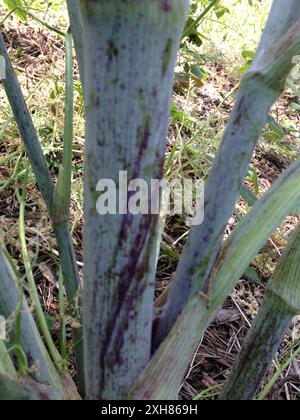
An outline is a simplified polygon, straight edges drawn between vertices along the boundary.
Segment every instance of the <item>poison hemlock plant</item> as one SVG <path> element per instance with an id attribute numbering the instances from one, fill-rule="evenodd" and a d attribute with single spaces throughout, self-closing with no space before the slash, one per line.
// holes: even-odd
<path id="1" fill-rule="evenodd" d="M 300 51 L 300 6 L 298 1 L 287 0 L 284 5 L 287 18 L 282 17 L 281 0 L 275 0 L 257 55 L 242 81 L 239 94 L 206 188 L 205 220 L 201 226 L 194 227 L 180 260 L 175 280 L 164 300 L 160 300 L 159 316 L 154 325 L 154 285 L 161 234 L 161 224 L 158 215 L 120 213 L 99 215 L 97 211 L 97 182 L 103 178 L 119 183 L 119 172 L 126 171 L 130 179 L 142 178 L 149 185 L 152 179 L 162 179 L 176 56 L 189 6 L 189 0 L 78 0 L 67 3 L 84 92 L 86 109 L 85 194 L 84 277 L 83 297 L 71 235 L 68 228 L 71 186 L 73 94 L 71 36 L 69 31 L 64 35 L 66 43 L 66 93 L 63 161 L 55 187 L 2 37 L 0 35 L 0 54 L 6 58 L 7 76 L 3 84 L 21 134 L 26 152 L 49 212 L 59 248 L 61 269 L 60 285 L 65 284 L 69 304 L 83 328 L 73 330 L 73 340 L 78 376 L 78 393 L 66 369 L 65 352 L 59 353 L 53 348 L 51 337 L 45 340 L 47 349 L 41 337 L 46 331 L 41 310 L 37 311 L 37 324 L 28 308 L 22 287 L 24 281 L 19 278 L 5 250 L 0 250 L 0 314 L 7 318 L 15 314 L 7 342 L 0 342 L 0 399 L 77 399 L 81 397 L 89 399 L 176 399 L 185 373 L 201 338 L 220 307 L 254 257 L 283 219 L 294 211 L 299 203 L 300 161 L 295 162 L 282 176 L 262 199 L 254 202 L 252 210 L 239 224 L 228 239 L 223 243 L 224 229 L 242 189 L 253 151 L 268 117 L 269 110 L 278 97 L 292 66 L 293 57 Z M 291 243 L 266 296 L 266 300 L 253 328 L 265 320 L 265 313 L 274 307 L 274 316 L 268 321 L 281 328 L 261 343 L 261 371 L 253 376 L 253 358 L 244 360 L 246 343 L 232 375 L 242 369 L 251 378 L 241 387 L 244 391 L 237 398 L 253 398 L 257 387 L 291 317 L 298 311 L 299 295 L 295 280 L 299 271 L 296 248 L 299 233 Z M 20 223 L 24 259 L 29 262 L 26 272 L 28 282 L 34 287 L 22 226 L 25 195 L 19 196 L 21 207 Z M 231 399 L 230 379 L 223 396 Z M 290 280 L 282 287 L 282 275 Z M 291 301 L 291 291 L 298 296 Z"/>

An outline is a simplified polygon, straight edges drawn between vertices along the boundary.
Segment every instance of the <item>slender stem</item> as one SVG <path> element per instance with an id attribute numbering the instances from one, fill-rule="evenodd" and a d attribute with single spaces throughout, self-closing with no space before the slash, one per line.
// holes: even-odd
<path id="1" fill-rule="evenodd" d="M 20 174 L 19 171 L 22 161 L 23 157 L 23 153 L 21 153 L 18 158 L 12 175 L 9 179 L 6 180 L 4 184 L 0 187 L 0 193 L 1 193 L 7 189 L 15 180 Z"/>
<path id="2" fill-rule="evenodd" d="M 72 152 L 73 138 L 73 118 L 74 104 L 73 71 L 72 36 L 69 28 L 65 38 L 66 46 L 66 60 L 65 113 L 64 130 L 63 161 L 59 173 L 57 184 L 55 190 L 54 208 L 53 217 L 53 223 L 58 245 L 63 273 L 63 278 L 66 286 L 69 304 L 71 309 L 75 311 L 79 327 L 73 329 L 73 346 L 76 360 L 79 389 L 82 396 L 85 392 L 84 375 L 83 336 L 81 313 L 81 299 L 79 287 L 80 281 L 74 249 L 71 235 L 69 231 L 69 221 L 71 200 L 72 166 L 73 150 Z M 76 278 L 76 283 L 71 280 Z"/>
<path id="3" fill-rule="evenodd" d="M 72 43 L 72 36 L 70 30 L 66 33 L 66 70 L 65 74 L 66 84 L 65 107 L 64 133 L 63 154 L 63 162 L 59 174 L 57 185 L 55 192 L 54 215 L 54 224 L 68 222 L 69 218 L 71 202 L 72 163 L 73 127 L 73 66 Z"/>
<path id="4" fill-rule="evenodd" d="M 35 129 L 14 70 L 11 64 L 1 32 L 0 33 L 0 54 L 5 58 L 6 64 L 6 79 L 2 81 L 19 128 L 21 136 L 23 140 L 26 152 L 29 158 L 39 188 L 45 201 L 49 214 L 52 219 L 54 231 L 60 255 L 60 259 L 69 305 L 73 306 L 78 296 L 80 288 L 80 278 L 72 239 L 68 227 L 68 223 L 58 223 L 53 219 L 54 205 L 54 184 Z M 82 332 L 77 329 L 74 334 L 76 335 L 76 347 L 74 350 L 79 373 L 82 378 L 83 374 L 83 353 Z"/>
<path id="5" fill-rule="evenodd" d="M 33 13 L 27 8 L 19 7 L 18 7 L 14 10 L 20 10 L 22 11 L 35 20 L 44 26 L 51 31 L 62 37 L 65 37 L 65 32 L 62 31 L 56 27 L 50 24 Z"/>
<path id="6" fill-rule="evenodd" d="M 183 38 L 190 36 L 198 27 L 201 22 L 205 17 L 211 10 L 213 8 L 219 3 L 220 3 L 221 0 L 211 0 L 207 7 L 203 10 L 203 11 L 191 24 L 184 32 L 183 34 Z"/>
<path id="7" fill-rule="evenodd" d="M 72 161 L 73 131 L 74 98 L 73 77 L 73 51 L 72 36 L 70 27 L 66 34 L 66 65 L 65 84 L 66 84 L 65 105 L 64 137 L 63 165 L 65 176 L 66 185 L 65 188 L 65 194 L 69 197 L 68 202 L 68 213 L 70 210 L 71 197 L 70 199 L 71 191 L 72 169 Z"/>
<path id="8" fill-rule="evenodd" d="M 26 274 L 29 286 L 29 291 L 34 304 L 34 309 L 36 316 L 38 324 L 47 344 L 50 353 L 54 363 L 58 371 L 62 372 L 62 360 L 60 355 L 57 350 L 50 333 L 45 317 L 40 301 L 33 274 L 27 248 L 25 230 L 25 214 L 26 194 L 27 190 L 26 187 L 28 179 L 28 174 L 24 179 L 22 196 L 19 197 L 20 210 L 19 223 L 19 232 L 21 244 L 22 253 Z"/>
<path id="9" fill-rule="evenodd" d="M 3 17 L 0 21 L 0 25 L 2 26 L 9 17 L 14 13 L 15 9 L 13 10 L 12 10 Z"/>
<path id="10" fill-rule="evenodd" d="M 79 0 L 67 0 L 67 4 L 70 22 L 76 51 L 77 58 L 80 74 L 82 85 L 84 85 L 84 63 L 83 40 L 83 25 L 81 13 L 80 9 Z"/>
<path id="11" fill-rule="evenodd" d="M 22 313 L 24 294 L 24 282 L 22 278 L 18 285 L 18 303 L 16 319 L 15 324 L 15 338 L 13 347 L 15 348 L 18 361 L 19 372 L 24 376 L 28 373 L 29 370 L 28 365 L 28 361 L 25 353 L 22 347 Z M 12 348 L 9 349 L 12 351 Z"/>
<path id="12" fill-rule="evenodd" d="M 13 364 L 6 346 L 3 340 L 0 340 L 0 374 L 5 374 L 13 378 L 17 376 L 17 373 L 15 368 Z"/>
<path id="13" fill-rule="evenodd" d="M 64 293 L 64 285 L 63 276 L 61 271 L 60 269 L 59 278 L 59 303 L 60 325 L 60 339 L 61 355 L 63 360 L 66 361 L 68 356 L 67 343 L 66 329 L 65 314 Z"/>
<path id="14" fill-rule="evenodd" d="M 28 360 L 29 368 L 26 373 L 26 379 L 29 373 L 31 377 L 40 383 L 50 385 L 58 390 L 63 399 L 72 400 L 76 400 L 80 399 L 74 383 L 70 375 L 66 374 L 60 376 L 57 371 L 42 340 L 31 312 L 28 306 L 25 296 L 23 296 L 21 334 L 20 345 L 15 346 L 15 330 L 14 325 L 11 331 L 10 341 L 12 346 L 8 349 L 8 353 L 14 353 L 18 352 L 23 353 L 24 361 Z M 1 285 L 0 294 L 0 314 L 7 319 L 12 319 L 19 305 L 19 290 L 18 286 L 21 282 L 17 270 L 5 249 L 0 249 L 0 281 Z"/>

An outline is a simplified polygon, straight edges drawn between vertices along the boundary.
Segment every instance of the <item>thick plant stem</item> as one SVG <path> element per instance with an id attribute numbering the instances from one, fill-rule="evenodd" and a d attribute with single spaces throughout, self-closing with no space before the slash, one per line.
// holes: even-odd
<path id="1" fill-rule="evenodd" d="M 257 50 L 257 55 L 261 54 L 263 50 L 268 49 L 270 45 L 275 42 L 279 41 L 285 34 L 287 30 L 293 26 L 299 18 L 300 14 L 300 4 L 298 0 L 284 0 L 284 2 L 281 0 L 273 0 L 273 2 L 266 26 L 264 31 L 262 37 L 261 41 Z M 284 8 L 284 14 L 283 11 L 283 6 Z"/>
<path id="2" fill-rule="evenodd" d="M 0 32 L 0 54 L 5 58 L 6 66 L 6 79 L 2 81 L 10 104 L 17 122 L 23 142 L 39 187 L 46 204 L 50 216 L 53 220 L 54 214 L 54 184 L 45 158 L 42 151 L 39 140 L 21 90 L 17 77 L 9 59 L 2 35 Z M 67 228 L 67 224 L 54 219 L 53 221 L 55 233 L 60 232 L 57 236 L 58 247 L 64 254 L 62 264 L 62 268 L 68 296 L 69 299 L 72 303 L 74 296 L 78 290 L 80 282 L 73 244 Z M 68 254 L 67 258 L 65 254 Z"/>
<path id="3" fill-rule="evenodd" d="M 298 19 L 291 28 L 287 20 L 280 20 L 282 27 L 276 31 L 276 36 L 284 35 L 279 41 L 269 33 L 278 24 L 275 18 L 278 13 L 282 13 L 282 2 L 275 2 L 274 7 L 279 8 L 268 21 L 266 30 L 269 34 L 269 47 L 261 49 L 248 73 L 242 81 L 238 97 L 205 188 L 205 216 L 204 223 L 200 226 L 194 226 L 191 230 L 190 237 L 183 251 L 176 274 L 175 280 L 170 289 L 168 300 L 154 337 L 153 352 L 158 347 L 173 326 L 176 319 L 190 299 L 194 297 L 201 288 L 208 289 L 208 281 L 222 243 L 225 228 L 239 194 L 245 178 L 253 152 L 268 116 L 269 110 L 278 97 L 282 90 L 284 82 L 292 67 L 292 60 L 300 51 L 300 10 L 297 6 L 294 11 Z M 287 9 L 285 4 L 285 13 L 293 13 Z M 291 6 L 289 1 L 287 6 Z"/>
<path id="4" fill-rule="evenodd" d="M 1 32 L 0 33 L 0 55 L 5 58 L 6 68 L 6 78 L 2 81 L 9 101 L 18 125 L 21 136 L 23 140 L 26 151 L 31 163 L 33 171 L 36 176 L 37 183 L 42 194 L 48 209 L 52 216 L 54 186 L 48 166 L 43 154 L 41 146 L 29 112 L 22 93 L 14 70 L 11 64 Z"/>
<path id="5" fill-rule="evenodd" d="M 59 393 L 55 389 L 48 386 L 42 385 L 37 383 L 37 382 L 26 380 L 19 381 L 11 379 L 11 378 L 0 373 L 0 400 L 3 401 L 35 400 L 61 400 Z"/>
<path id="6" fill-rule="evenodd" d="M 62 399 L 80 399 L 75 386 L 72 380 L 68 374 L 59 375 L 46 349 L 30 310 L 27 304 L 25 296 L 21 296 L 21 306 L 20 303 L 19 282 L 15 273 L 6 255 L 6 251 L 0 250 L 0 282 L 1 286 L 0 293 L 0 313 L 6 320 L 14 321 L 12 327 L 9 338 L 10 346 L 14 347 L 16 335 L 16 320 L 21 309 L 20 324 L 20 343 L 17 344 L 21 346 L 28 364 L 29 374 L 39 383 L 45 384 L 57 389 Z M 12 372 L 7 371 L 6 374 L 11 375 Z"/>
<path id="7" fill-rule="evenodd" d="M 59 380 L 59 376 L 52 362 L 40 336 L 33 318 L 26 302 L 26 298 L 23 296 L 21 310 L 22 315 L 21 320 L 21 333 L 20 340 L 30 368 L 36 367 L 38 368 L 33 370 L 35 379 L 39 382 L 49 384 L 56 387 Z M 0 313 L 5 319 L 9 319 L 13 314 L 17 315 L 17 311 L 19 306 L 19 293 L 17 281 L 13 272 L 4 254 L 0 248 L 0 281 L 1 285 L 0 296 Z"/>
<path id="8" fill-rule="evenodd" d="M 176 399 L 185 373 L 204 333 L 216 315 L 219 309 L 242 275 L 245 269 L 253 259 L 284 218 L 293 210 L 300 196 L 299 184 L 300 180 L 300 160 L 297 160 L 271 188 L 262 199 L 257 202 L 249 214 L 243 219 L 224 244 L 214 271 L 210 279 L 210 285 L 211 289 L 209 299 L 205 294 L 205 288 L 193 298 L 178 318 L 170 333 L 155 353 L 144 372 L 129 395 L 128 399 L 159 399 Z"/>
<path id="9" fill-rule="evenodd" d="M 118 214 L 100 215 L 97 211 L 104 213 L 100 193 L 105 191 L 99 182 L 105 178 L 115 183 L 118 191 L 128 187 L 126 180 L 142 179 L 148 189 L 152 179 L 161 179 L 165 152 L 172 90 L 175 59 L 188 7 L 188 0 L 161 1 L 135 0 L 82 0 L 80 3 L 84 22 L 85 84 L 86 115 L 85 208 L 85 229 L 84 242 L 85 254 L 84 325 L 86 382 L 88 399 L 121 399 L 129 390 L 150 358 L 154 287 L 159 220 L 159 215 L 142 214 L 140 209 L 135 216 L 128 211 L 128 201 L 135 196 L 129 193 L 119 204 Z"/>
<path id="10" fill-rule="evenodd" d="M 261 382 L 279 347 L 283 336 L 287 330 L 292 320 L 294 313 L 285 304 L 281 299 L 275 296 L 271 296 L 267 293 L 263 306 L 260 311 L 238 357 L 238 362 L 229 378 L 224 390 L 218 399 L 223 400 L 253 400 L 259 387 Z"/>
<path id="11" fill-rule="evenodd" d="M 9 101 L 18 125 L 21 136 L 34 173 L 36 178 L 37 183 L 45 202 L 50 216 L 52 220 L 60 256 L 61 265 L 69 304 L 74 305 L 74 298 L 77 298 L 80 290 L 80 279 L 72 238 L 68 229 L 68 223 L 59 221 L 54 216 L 54 184 L 45 158 L 42 151 L 38 137 L 25 101 L 16 75 L 9 58 L 3 38 L 0 32 L 0 54 L 5 58 L 6 66 L 6 79 L 2 81 Z M 79 374 L 83 377 L 83 354 L 82 335 L 79 329 L 75 333 L 77 338 L 75 351 Z"/>
<path id="12" fill-rule="evenodd" d="M 286 251 L 281 260 L 272 280 L 267 288 L 265 300 L 246 338 L 236 363 L 231 373 L 220 398 L 224 400 L 253 400 L 262 381 L 279 347 L 285 333 L 292 321 L 293 317 L 300 314 L 300 228 L 299 226 L 289 243 Z"/>

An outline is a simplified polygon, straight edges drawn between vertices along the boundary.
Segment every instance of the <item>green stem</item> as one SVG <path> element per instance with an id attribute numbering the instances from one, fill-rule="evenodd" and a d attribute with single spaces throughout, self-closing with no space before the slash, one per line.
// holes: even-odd
<path id="1" fill-rule="evenodd" d="M 48 166 L 43 154 L 41 146 L 28 109 L 26 104 L 14 70 L 11 64 L 1 32 L 0 33 L 0 54 L 5 58 L 6 66 L 6 79 L 2 81 L 9 101 L 14 114 L 25 146 L 26 152 L 29 158 L 34 172 L 36 176 L 37 183 L 41 191 L 47 206 L 50 215 L 52 215 L 54 186 Z"/>
<path id="2" fill-rule="evenodd" d="M 25 353 L 22 347 L 22 313 L 24 293 L 24 284 L 23 280 L 19 282 L 18 289 L 18 305 L 16 318 L 15 325 L 15 338 L 13 347 L 17 350 L 15 351 L 18 362 L 19 367 L 19 371 L 24 377 L 29 371 L 28 365 L 28 361 Z M 12 348 L 9 349 L 12 351 Z"/>
<path id="3" fill-rule="evenodd" d="M 279 347 L 283 337 L 292 321 L 294 314 L 280 298 L 267 293 L 262 307 L 247 337 L 239 354 L 238 360 L 231 373 L 223 391 L 218 399 L 222 400 L 253 400 L 260 385 Z"/>
<path id="4" fill-rule="evenodd" d="M 44 26 L 51 31 L 62 37 L 65 37 L 65 32 L 64 32 L 45 21 L 30 11 L 29 9 L 21 7 L 18 7 L 14 10 L 20 10 L 24 12 L 29 16 Z"/>
<path id="5" fill-rule="evenodd" d="M 236 363 L 231 373 L 220 398 L 226 400 L 253 400 L 258 389 L 279 347 L 285 333 L 291 323 L 294 316 L 300 314 L 300 225 L 290 241 L 285 252 L 282 257 L 276 270 L 273 278 L 268 286 L 265 299 L 256 319 L 246 338 Z"/>
<path id="6" fill-rule="evenodd" d="M 68 229 L 68 223 L 58 223 L 53 219 L 54 205 L 54 184 L 35 129 L 15 72 L 11 64 L 1 32 L 0 33 L 0 54 L 5 58 L 6 64 L 6 79 L 2 81 L 19 128 L 20 133 L 36 179 L 39 188 L 45 201 L 49 214 L 52 219 L 55 234 L 60 255 L 60 259 L 68 300 L 71 307 L 74 303 L 74 297 L 78 296 L 80 288 L 80 278 L 72 238 Z M 83 376 L 83 352 L 82 333 L 76 330 L 75 335 L 77 336 L 75 353 L 76 361 L 80 375 Z"/>
<path id="7" fill-rule="evenodd" d="M 45 317 L 40 301 L 34 278 L 28 253 L 26 241 L 25 230 L 25 213 L 26 191 L 27 191 L 26 187 L 28 176 L 24 179 L 22 196 L 19 199 L 20 208 L 19 225 L 19 232 L 21 244 L 22 253 L 26 274 L 29 286 L 29 291 L 34 304 L 34 309 L 40 330 L 44 336 L 48 348 L 53 361 L 58 371 L 62 372 L 62 361 L 61 357 L 56 348 L 51 336 Z"/>
<path id="8" fill-rule="evenodd" d="M 300 340 L 298 340 L 291 350 L 291 352 L 290 356 L 286 358 L 279 368 L 270 381 L 265 387 L 261 393 L 258 397 L 257 400 L 264 400 L 270 392 L 271 390 L 282 374 L 293 362 L 298 356 L 300 353 Z"/>
<path id="9" fill-rule="evenodd" d="M 23 400 L 60 400 L 60 396 L 56 390 L 48 386 L 42 385 L 32 381 L 26 380 L 19 381 L 11 379 L 11 378 L 0 373 L 0 400 L 10 400 L 14 401 Z"/>
<path id="10" fill-rule="evenodd" d="M 243 274 L 245 269 L 285 217 L 293 210 L 300 196 L 299 184 L 300 180 L 300 159 L 291 166 L 271 188 L 262 199 L 257 202 L 249 213 L 240 223 L 225 242 L 210 280 L 210 292 L 207 296 L 207 290 L 203 289 L 195 296 L 185 308 L 168 335 L 156 352 L 130 394 L 129 399 L 172 399 L 177 398 L 184 375 L 203 335 L 227 297 L 233 289 Z"/>
<path id="11" fill-rule="evenodd" d="M 55 197 L 53 219 L 53 223 L 58 245 L 63 273 L 63 278 L 66 285 L 69 306 L 77 312 L 76 317 L 80 326 L 78 329 L 73 328 L 73 346 L 76 359 L 79 388 L 81 395 L 84 395 L 85 389 L 84 380 L 83 337 L 82 324 L 80 307 L 81 303 L 81 298 L 79 289 L 80 281 L 74 249 L 71 235 L 69 231 L 69 221 L 71 200 L 72 166 L 73 150 L 72 152 L 73 138 L 73 124 L 74 100 L 73 77 L 73 65 L 72 36 L 69 28 L 65 38 L 66 46 L 66 84 L 64 133 L 63 156 L 63 161 L 59 173 L 57 184 L 55 190 Z M 71 280 L 76 278 L 76 284 Z"/>
<path id="12" fill-rule="evenodd" d="M 81 81 L 84 86 L 84 64 L 83 41 L 83 25 L 81 13 L 80 9 L 79 0 L 67 0 L 67 5 L 69 16 L 75 47 L 80 75 Z"/>
<path id="13" fill-rule="evenodd" d="M 60 339 L 61 355 L 63 360 L 66 361 L 68 356 L 67 343 L 66 329 L 65 316 L 64 292 L 64 283 L 62 274 L 60 269 L 59 278 L 59 303 L 60 325 Z"/>
<path id="14" fill-rule="evenodd" d="M 97 187 L 100 180 L 109 179 L 120 185 L 119 179 L 126 184 L 122 171 L 127 171 L 128 181 L 138 178 L 150 186 L 152 179 L 162 179 L 173 84 L 174 67 L 181 34 L 188 8 L 188 0 L 174 0 L 170 1 L 152 0 L 104 1 L 80 0 L 84 29 L 84 36 L 85 72 L 84 96 L 86 103 L 85 213 L 84 254 L 85 258 L 84 319 L 85 361 L 87 393 L 88 399 L 120 399 L 126 395 L 150 357 L 157 244 L 159 239 L 159 215 L 137 213 L 133 215 L 127 212 L 129 197 L 124 199 L 124 210 L 116 214 L 98 214 L 97 203 L 101 195 Z"/>
<path id="15" fill-rule="evenodd" d="M 189 238 L 183 250 L 174 281 L 171 286 L 166 307 L 160 319 L 153 341 L 153 352 L 167 335 L 185 306 L 201 289 L 207 289 L 209 285 L 209 279 L 222 244 L 226 225 L 232 214 L 236 201 L 240 194 L 253 152 L 268 117 L 269 111 L 283 89 L 284 83 L 292 68 L 292 59 L 300 52 L 300 7 L 297 21 L 291 28 L 286 21 L 268 21 L 269 26 L 282 24 L 285 30 L 284 35 L 280 40 L 269 38 L 269 48 L 264 48 L 254 61 L 250 70 L 242 80 L 238 97 L 225 131 L 223 139 L 205 187 L 205 217 L 202 225 L 192 227 Z M 277 2 L 277 6 L 282 10 L 282 6 Z M 268 26 L 265 31 L 270 31 Z"/>
<path id="16" fill-rule="evenodd" d="M 63 386 L 51 359 L 44 345 L 26 301 L 25 295 L 22 298 L 22 322 L 20 334 L 20 343 L 22 347 L 15 345 L 16 341 L 15 336 L 16 336 L 15 325 L 12 330 L 10 339 L 11 345 L 9 352 L 17 352 L 21 351 L 25 354 L 24 361 L 28 361 L 32 376 L 39 382 L 49 384 L 59 389 L 62 395 L 64 392 Z M 19 306 L 19 285 L 21 281 L 18 277 L 15 269 L 5 250 L 0 249 L 0 281 L 1 285 L 0 294 L 0 314 L 9 320 L 16 312 Z"/>
<path id="17" fill-rule="evenodd" d="M 65 108 L 64 133 L 63 154 L 63 162 L 59 172 L 56 190 L 55 191 L 54 216 L 54 224 L 68 222 L 69 218 L 71 202 L 72 163 L 73 125 L 73 94 L 74 96 L 73 87 L 73 66 L 72 43 L 72 36 L 70 30 L 66 33 L 66 72 L 65 77 L 66 81 Z"/>
<path id="18" fill-rule="evenodd" d="M 4 192 L 19 176 L 20 175 L 19 171 L 22 161 L 23 157 L 23 153 L 21 153 L 18 158 L 12 175 L 9 179 L 6 180 L 4 184 L 0 187 L 0 193 Z"/>
<path id="19" fill-rule="evenodd" d="M 0 374 L 5 374 L 13 378 L 17 376 L 17 373 L 15 368 L 13 364 L 6 346 L 3 340 L 0 340 Z"/>
<path id="20" fill-rule="evenodd" d="M 207 7 L 204 10 L 191 24 L 184 32 L 182 38 L 184 38 L 190 36 L 198 27 L 201 22 L 205 17 L 211 10 L 213 8 L 219 3 L 220 3 L 221 0 L 211 0 Z"/>

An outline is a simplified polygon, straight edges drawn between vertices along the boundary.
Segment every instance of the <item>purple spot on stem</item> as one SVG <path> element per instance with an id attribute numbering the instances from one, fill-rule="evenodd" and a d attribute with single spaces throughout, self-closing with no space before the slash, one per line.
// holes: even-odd
<path id="1" fill-rule="evenodd" d="M 170 0 L 162 0 L 162 10 L 166 13 L 170 12 L 171 8 L 169 1 Z"/>

